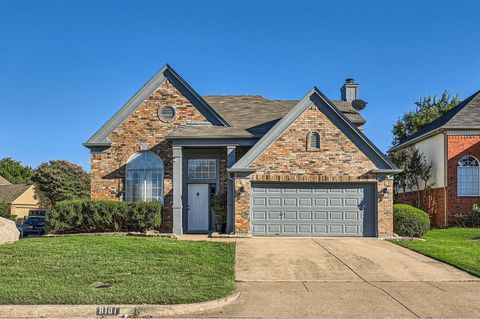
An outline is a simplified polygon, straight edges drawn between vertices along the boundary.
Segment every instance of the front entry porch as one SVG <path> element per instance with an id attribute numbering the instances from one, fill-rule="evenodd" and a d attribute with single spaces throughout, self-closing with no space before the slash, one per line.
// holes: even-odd
<path id="1" fill-rule="evenodd" d="M 217 194 L 227 194 L 227 216 L 226 233 L 231 234 L 234 230 L 234 188 L 233 179 L 228 176 L 227 169 L 234 164 L 236 159 L 237 145 L 227 145 L 220 143 L 216 145 L 204 145 L 199 140 L 195 143 L 185 145 L 185 141 L 174 140 L 173 147 L 173 233 L 177 235 L 188 233 L 193 234 L 210 233 L 214 231 L 216 224 L 214 212 L 211 208 L 211 199 Z"/>

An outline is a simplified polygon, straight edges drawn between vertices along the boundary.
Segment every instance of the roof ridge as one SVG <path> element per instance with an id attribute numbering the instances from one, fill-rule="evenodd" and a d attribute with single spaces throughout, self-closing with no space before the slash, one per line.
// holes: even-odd
<path id="1" fill-rule="evenodd" d="M 443 127 L 448 127 L 448 123 L 462 110 L 470 104 L 475 98 L 479 96 L 480 90 L 477 91 L 443 114 L 439 117 L 416 132 L 410 136 L 398 145 L 392 147 L 391 150 L 397 149 L 404 146 L 408 144 L 412 141 L 422 136 L 431 132 L 436 129 L 440 129 Z"/>

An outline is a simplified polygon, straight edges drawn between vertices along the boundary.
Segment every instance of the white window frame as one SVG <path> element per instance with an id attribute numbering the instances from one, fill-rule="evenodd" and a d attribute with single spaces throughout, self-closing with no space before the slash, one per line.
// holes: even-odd
<path id="1" fill-rule="evenodd" d="M 213 158 L 195 158 L 193 159 L 188 159 L 187 162 L 187 179 L 192 180 L 215 180 L 217 177 L 217 160 Z M 209 176 L 205 177 L 199 176 L 201 177 L 194 177 L 193 174 L 197 172 L 193 170 L 192 171 L 190 165 L 195 163 L 196 164 L 204 165 L 210 168 L 213 161 L 213 168 L 214 168 L 213 172 L 214 176 L 213 177 Z"/>
<path id="2" fill-rule="evenodd" d="M 462 197 L 476 197 L 480 196 L 480 161 L 475 157 L 471 155 L 464 155 L 458 160 L 457 165 L 457 173 L 456 171 L 457 179 L 457 196 Z M 465 166 L 459 165 L 461 161 L 469 157 L 473 158 L 477 165 L 471 165 Z M 461 187 L 461 183 L 462 184 L 468 183 L 469 181 L 473 186 L 469 189 L 466 187 Z M 463 180 L 463 178 L 468 178 L 473 181 L 467 180 Z M 476 187 L 476 193 L 474 183 L 476 182 L 477 186 Z M 478 178 L 475 181 L 474 177 Z"/>
<path id="3" fill-rule="evenodd" d="M 164 166 L 162 161 L 156 153 L 148 151 L 143 151 L 134 154 L 130 157 L 126 165 L 125 174 L 125 201 L 150 202 L 164 202 Z M 141 199 L 135 198 L 135 187 L 141 186 Z M 139 157 L 149 156 L 149 162 Z M 138 167 L 138 163 L 146 165 Z M 140 162 L 144 160 L 144 163 Z"/>

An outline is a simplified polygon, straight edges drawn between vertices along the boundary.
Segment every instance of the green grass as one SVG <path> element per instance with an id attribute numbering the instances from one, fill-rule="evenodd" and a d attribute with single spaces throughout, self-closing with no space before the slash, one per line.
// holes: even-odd
<path id="1" fill-rule="evenodd" d="M 395 241 L 395 243 L 423 254 L 452 265 L 469 272 L 480 277 L 480 228 L 450 228 L 448 229 L 437 229 L 428 231 L 424 237 L 425 241 Z"/>
<path id="2" fill-rule="evenodd" d="M 195 241 L 182 241 L 160 238 L 113 236 L 73 236 L 71 237 L 46 237 L 22 239 L 14 244 L 0 246 L 0 304 L 171 304 L 199 302 L 223 297 L 234 291 L 234 278 L 235 248 L 233 244 Z M 112 285 L 107 288 L 94 288 L 100 284 Z"/>

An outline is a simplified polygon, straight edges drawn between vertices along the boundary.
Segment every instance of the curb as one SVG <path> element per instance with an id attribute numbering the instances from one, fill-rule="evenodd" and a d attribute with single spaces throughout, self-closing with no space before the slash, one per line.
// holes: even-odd
<path id="1" fill-rule="evenodd" d="M 197 303 L 170 305 L 150 305 L 146 304 L 140 305 L 48 305 L 0 305 L 0 318 L 79 318 L 136 318 L 165 317 L 178 316 L 215 310 L 230 304 L 238 299 L 242 292 L 236 292 L 224 298 Z M 104 307 L 115 307 L 120 309 L 116 315 L 97 315 L 97 308 L 101 306 Z"/>

